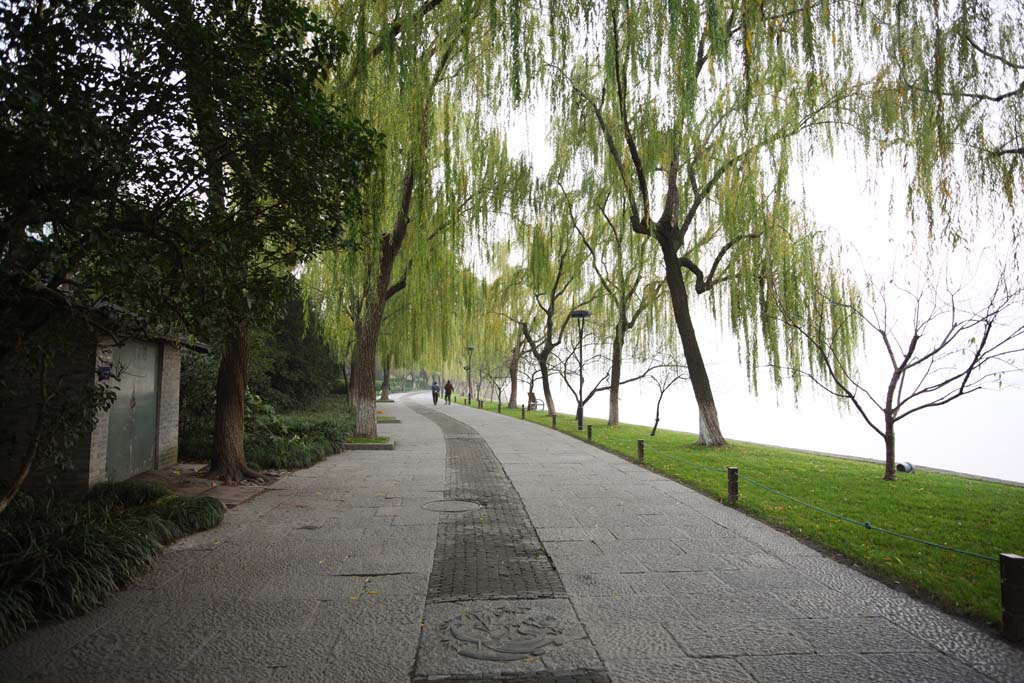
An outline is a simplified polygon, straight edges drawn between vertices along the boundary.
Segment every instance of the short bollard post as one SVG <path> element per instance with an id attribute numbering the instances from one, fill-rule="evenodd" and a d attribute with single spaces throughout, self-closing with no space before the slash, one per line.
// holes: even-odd
<path id="1" fill-rule="evenodd" d="M 587 439 L 588 441 L 592 441 L 592 425 L 587 425 Z"/>
<path id="2" fill-rule="evenodd" d="M 557 428 L 557 415 L 553 414 L 552 413 L 551 418 L 552 428 Z"/>
<path id="3" fill-rule="evenodd" d="M 1024 557 L 1018 555 L 1005 553 L 1000 555 L 1001 594 L 1002 600 L 1002 628 L 1004 636 L 1012 642 L 1024 642 Z"/>
<path id="4" fill-rule="evenodd" d="M 521 405 L 521 419 L 525 420 L 526 414 L 526 409 L 525 405 Z"/>
<path id="5" fill-rule="evenodd" d="M 645 448 L 645 441 L 641 439 L 637 441 L 637 460 L 638 464 L 644 464 Z"/>
<path id="6" fill-rule="evenodd" d="M 727 468 L 728 476 L 728 489 L 727 500 L 728 504 L 733 505 L 737 503 L 739 493 L 738 480 L 738 468 L 734 467 Z"/>

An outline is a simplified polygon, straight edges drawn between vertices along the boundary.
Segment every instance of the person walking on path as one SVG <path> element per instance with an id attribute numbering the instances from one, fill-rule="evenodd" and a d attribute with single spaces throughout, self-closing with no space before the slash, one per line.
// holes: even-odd
<path id="1" fill-rule="evenodd" d="M 441 388 L 436 378 L 433 381 L 431 388 L 433 403 L 435 406 L 437 405 Z"/>
<path id="2" fill-rule="evenodd" d="M 446 383 L 444 387 L 445 395 L 445 401 L 447 405 L 451 405 L 451 395 L 454 390 L 454 387 L 450 379 Z"/>

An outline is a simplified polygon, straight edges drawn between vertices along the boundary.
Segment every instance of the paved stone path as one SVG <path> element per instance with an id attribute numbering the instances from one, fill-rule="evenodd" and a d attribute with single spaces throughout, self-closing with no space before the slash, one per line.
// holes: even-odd
<path id="1" fill-rule="evenodd" d="M 408 396 L 384 408 L 402 422 L 381 427 L 398 442 L 394 452 L 345 452 L 309 469 L 283 478 L 264 494 L 229 511 L 220 528 L 185 539 L 167 550 L 154 571 L 86 616 L 43 628 L 0 652 L 0 681 L 498 681 L 515 682 L 622 681 L 655 682 L 950 681 L 970 683 L 1024 681 L 1024 652 L 842 566 L 769 527 L 664 478 L 549 429 L 462 406 L 433 406 L 425 394 Z"/>

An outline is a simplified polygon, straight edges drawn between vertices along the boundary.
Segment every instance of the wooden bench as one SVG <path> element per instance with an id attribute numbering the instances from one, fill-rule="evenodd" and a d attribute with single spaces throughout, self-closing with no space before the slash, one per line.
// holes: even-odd
<path id="1" fill-rule="evenodd" d="M 534 394 L 530 393 L 527 406 L 528 411 L 543 409 L 545 408 L 545 404 L 543 400 L 538 399 Z"/>

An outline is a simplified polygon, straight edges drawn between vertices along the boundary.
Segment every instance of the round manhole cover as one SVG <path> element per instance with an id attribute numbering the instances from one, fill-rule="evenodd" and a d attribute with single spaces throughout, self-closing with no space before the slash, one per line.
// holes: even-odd
<path id="1" fill-rule="evenodd" d="M 466 500 L 440 500 L 428 502 L 421 507 L 429 511 L 446 512 L 465 512 L 475 510 L 482 507 L 478 502 Z"/>

